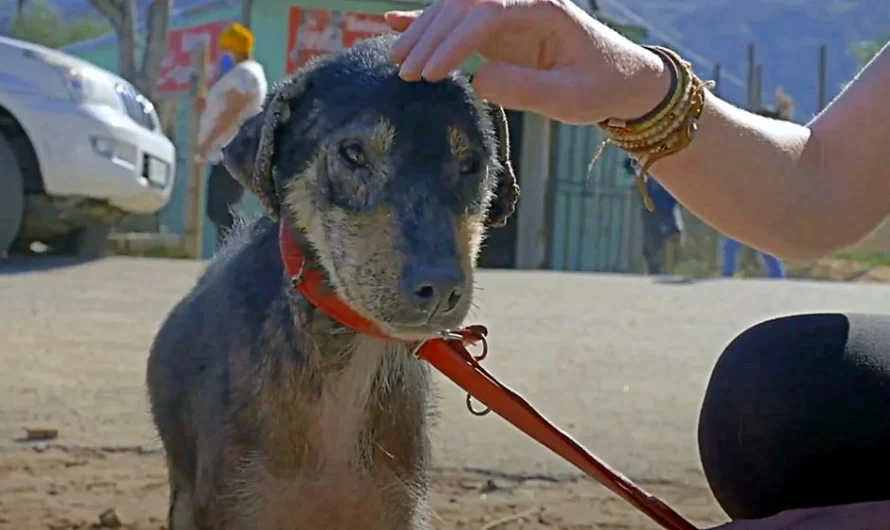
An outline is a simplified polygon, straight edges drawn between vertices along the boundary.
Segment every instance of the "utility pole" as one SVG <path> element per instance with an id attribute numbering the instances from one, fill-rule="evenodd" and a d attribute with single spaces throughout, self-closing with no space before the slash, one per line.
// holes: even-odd
<path id="1" fill-rule="evenodd" d="M 817 102 L 818 108 L 817 112 L 821 112 L 827 105 L 826 75 L 827 65 L 827 50 L 825 45 L 822 45 L 819 50 L 818 75 L 818 100 Z"/>
<path id="2" fill-rule="evenodd" d="M 746 106 L 748 110 L 754 110 L 754 91 L 756 71 L 755 52 L 755 45 L 753 41 L 748 43 L 747 50 L 747 87 Z"/>
<path id="3" fill-rule="evenodd" d="M 753 95 L 753 101 L 754 109 L 758 109 L 762 108 L 762 65 L 758 64 L 755 68 L 754 82 Z"/>
<path id="4" fill-rule="evenodd" d="M 713 93 L 719 97 L 720 93 L 721 81 L 721 63 L 716 63 L 713 68 L 712 79 L 714 81 L 715 85 Z"/>
<path id="5" fill-rule="evenodd" d="M 205 41 L 193 51 L 191 90 L 191 108 L 189 144 L 190 148 L 189 172 L 184 233 L 184 245 L 186 254 L 194 259 L 202 259 L 203 251 L 205 205 L 205 174 L 206 165 L 204 161 L 195 158 L 199 140 L 198 135 L 200 124 L 200 118 L 204 107 L 197 102 L 206 100 L 209 72 L 209 44 Z"/>
<path id="6" fill-rule="evenodd" d="M 241 23 L 246 27 L 250 29 L 251 28 L 252 16 L 253 0 L 242 0 L 241 19 Z"/>

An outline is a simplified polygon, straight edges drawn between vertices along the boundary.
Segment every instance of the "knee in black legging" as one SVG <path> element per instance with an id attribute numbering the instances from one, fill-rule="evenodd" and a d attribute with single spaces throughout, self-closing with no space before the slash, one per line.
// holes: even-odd
<path id="1" fill-rule="evenodd" d="M 890 316 L 810 314 L 768 320 L 745 331 L 727 347 L 716 364 L 706 392 L 699 423 L 699 441 L 702 464 L 713 493 L 728 515 L 735 519 L 765 517 L 788 509 L 890 499 L 890 393 Z"/>

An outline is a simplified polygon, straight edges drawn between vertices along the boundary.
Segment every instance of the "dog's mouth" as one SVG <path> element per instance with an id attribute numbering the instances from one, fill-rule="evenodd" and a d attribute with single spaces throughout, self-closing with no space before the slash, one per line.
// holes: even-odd
<path id="1" fill-rule="evenodd" d="M 367 311 L 363 311 L 371 321 L 393 338 L 409 341 L 424 340 L 438 336 L 443 332 L 455 329 L 461 325 L 467 314 L 467 310 L 445 312 L 439 307 L 425 315 L 397 315 L 383 317 L 368 315 Z"/>
<path id="2" fill-rule="evenodd" d="M 392 338 L 412 342 L 440 336 L 442 332 L 459 328 L 469 312 L 469 300 L 449 306 L 445 301 L 422 311 L 413 306 L 395 301 L 389 304 L 381 303 L 384 297 L 374 297 L 376 303 L 372 304 L 367 303 L 359 297 L 357 299 L 350 297 L 342 297 L 343 301 L 374 324 Z M 394 297 L 390 291 L 390 297 Z"/>

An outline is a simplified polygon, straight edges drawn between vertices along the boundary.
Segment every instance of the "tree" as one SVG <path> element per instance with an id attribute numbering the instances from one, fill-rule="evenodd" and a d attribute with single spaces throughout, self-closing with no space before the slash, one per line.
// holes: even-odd
<path id="1" fill-rule="evenodd" d="M 856 57 L 860 64 L 860 68 L 865 67 L 884 46 L 887 43 L 888 39 L 882 40 L 874 40 L 861 42 L 854 46 L 852 50 L 854 56 Z"/>
<path id="2" fill-rule="evenodd" d="M 137 42 L 138 38 L 137 23 L 137 12 L 135 0 L 88 0 L 109 21 L 119 39 L 120 75 L 129 81 L 143 94 L 151 100 L 156 99 L 155 81 L 159 75 L 161 63 L 167 52 L 167 40 L 170 16 L 173 0 L 154 0 L 149 7 L 143 48 L 140 61 L 137 62 Z"/>
<path id="3" fill-rule="evenodd" d="M 251 28 L 252 16 L 253 0 L 242 0 L 241 17 L 241 22 L 246 28 Z"/>
<path id="4" fill-rule="evenodd" d="M 9 35 L 14 38 L 39 44 L 52 48 L 59 48 L 72 43 L 96 37 L 110 32 L 112 29 L 106 21 L 96 17 L 82 17 L 66 20 L 60 12 L 51 5 L 39 0 L 27 2 L 19 0 L 17 15 L 9 25 Z"/>

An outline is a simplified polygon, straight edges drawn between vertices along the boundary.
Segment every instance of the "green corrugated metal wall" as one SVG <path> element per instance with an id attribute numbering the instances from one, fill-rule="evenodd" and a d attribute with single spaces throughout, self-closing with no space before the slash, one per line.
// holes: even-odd
<path id="1" fill-rule="evenodd" d="M 550 252 L 550 267 L 559 270 L 611 272 L 642 272 L 641 239 L 641 225 L 642 205 L 637 193 L 634 179 L 624 164 L 626 157 L 622 149 L 609 145 L 591 168 L 590 163 L 605 136 L 595 126 L 576 126 L 554 123 L 551 149 L 552 209 Z"/>

